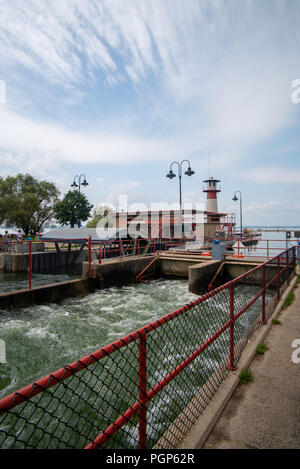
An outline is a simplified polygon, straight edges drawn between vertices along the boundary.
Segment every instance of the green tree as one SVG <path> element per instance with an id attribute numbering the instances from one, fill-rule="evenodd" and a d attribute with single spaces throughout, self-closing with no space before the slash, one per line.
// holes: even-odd
<path id="1" fill-rule="evenodd" d="M 57 202 L 54 207 L 54 215 L 57 221 L 62 225 L 69 225 L 73 228 L 74 226 L 78 224 L 78 217 L 82 221 L 86 221 L 90 216 L 91 209 L 93 208 L 93 205 L 89 203 L 85 195 L 74 190 L 71 190 L 67 192 L 62 200 Z"/>
<path id="2" fill-rule="evenodd" d="M 100 226 L 104 227 L 108 225 L 108 220 L 107 216 L 113 211 L 112 208 L 105 205 L 102 205 L 97 207 L 98 208 L 93 211 L 93 217 L 86 225 L 86 227 L 91 228 L 97 228 L 95 227 Z"/>
<path id="3" fill-rule="evenodd" d="M 9 176 L 4 179 L 0 177 L 0 224 L 4 224 L 8 227 L 16 227 L 22 229 L 25 234 L 40 232 L 45 224 L 50 221 L 53 215 L 53 207 L 57 200 L 59 195 L 59 191 L 55 184 L 47 181 L 40 181 L 28 174 L 19 174 L 15 177 Z"/>

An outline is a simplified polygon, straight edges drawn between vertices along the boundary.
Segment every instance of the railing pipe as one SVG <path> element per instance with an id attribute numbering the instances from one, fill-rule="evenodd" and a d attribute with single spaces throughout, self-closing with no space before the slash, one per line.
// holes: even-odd
<path id="1" fill-rule="evenodd" d="M 89 278 L 91 278 L 91 236 L 89 237 L 88 246 L 88 254 L 89 270 Z"/>
<path id="2" fill-rule="evenodd" d="M 277 299 L 279 302 L 280 298 L 280 258 L 281 257 L 277 256 L 277 274 L 276 279 L 277 277 L 276 285 Z"/>
<path id="3" fill-rule="evenodd" d="M 230 337 L 230 345 L 229 343 L 230 349 L 229 358 L 230 362 L 228 368 L 228 369 L 232 371 L 237 369 L 236 368 L 234 364 L 234 320 L 235 322 L 234 313 L 234 284 L 231 284 L 229 288 L 229 292 L 230 298 L 229 296 L 230 316 L 230 333 L 229 331 Z"/>
<path id="4" fill-rule="evenodd" d="M 289 252 L 287 249 L 286 254 L 286 275 L 287 287 L 289 284 Z"/>
<path id="5" fill-rule="evenodd" d="M 144 333 L 139 336 L 139 449 L 147 449 L 147 332 Z"/>
<path id="6" fill-rule="evenodd" d="M 32 242 L 30 239 L 29 244 L 29 290 L 33 289 L 32 288 Z"/>
<path id="7" fill-rule="evenodd" d="M 262 266 L 262 310 L 261 323 L 264 324 L 265 324 L 265 266 Z"/>

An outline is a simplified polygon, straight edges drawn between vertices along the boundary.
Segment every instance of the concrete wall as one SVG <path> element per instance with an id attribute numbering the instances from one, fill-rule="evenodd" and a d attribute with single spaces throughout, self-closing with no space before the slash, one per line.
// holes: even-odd
<path id="1" fill-rule="evenodd" d="M 32 255 L 32 271 L 35 272 L 51 271 L 73 265 L 80 264 L 88 259 L 88 249 L 81 251 L 73 250 L 69 252 L 66 250 L 58 252 L 57 251 L 33 252 Z M 28 271 L 29 261 L 29 254 L 13 253 L 15 254 L 0 254 L 0 270 L 7 272 L 17 272 Z"/>
<path id="2" fill-rule="evenodd" d="M 92 276 L 97 277 L 97 288 L 104 289 L 116 285 L 121 285 L 131 283 L 136 281 L 136 277 L 156 256 L 146 256 L 144 257 L 124 258 L 123 260 L 117 259 L 110 259 L 105 261 L 100 264 L 95 262 L 92 263 Z M 159 272 L 159 259 L 149 267 L 149 268 L 145 274 L 150 274 L 157 275 Z M 89 273 L 89 262 L 83 262 L 83 277 L 88 277 Z"/>
<path id="3" fill-rule="evenodd" d="M 224 268 L 229 279 L 233 279 L 249 271 L 254 268 L 258 265 L 258 262 L 235 261 L 227 261 L 224 266 Z M 261 273 L 259 270 L 258 274 L 260 274 L 260 279 L 261 277 Z"/>
<path id="4" fill-rule="evenodd" d="M 96 288 L 96 283 L 95 279 L 91 279 L 78 279 L 45 286 L 36 287 L 29 290 L 30 289 L 9 292 L 0 294 L 0 309 L 8 309 L 12 307 L 25 307 L 31 305 L 50 303 L 57 303 L 69 297 L 81 296 L 93 292 Z"/>
<path id="5" fill-rule="evenodd" d="M 207 289 L 210 282 L 220 266 L 222 261 L 216 260 L 207 260 L 209 261 L 201 262 L 189 267 L 188 273 L 189 287 L 189 291 L 197 295 L 203 294 Z"/>
<path id="6" fill-rule="evenodd" d="M 92 261 L 91 270 L 92 279 L 89 279 L 89 262 L 83 262 L 83 278 L 51 285 L 37 287 L 30 290 L 17 291 L 0 294 L 0 308 L 19 307 L 48 302 L 58 302 L 65 298 L 88 293 L 96 289 L 100 289 L 136 282 L 136 276 L 149 266 L 144 275 L 161 276 L 173 276 L 188 277 L 189 291 L 199 296 L 206 292 L 211 281 L 223 262 L 219 260 L 203 260 L 172 256 L 165 256 L 159 257 L 150 255 L 141 257 L 132 257 L 120 259 L 107 259 L 100 264 Z M 214 288 L 218 285 L 226 282 L 252 269 L 258 263 L 239 261 L 226 261 L 214 284 Z M 58 253 L 52 252 L 48 253 L 35 253 L 32 257 L 37 269 L 49 268 Z M 65 266 L 69 262 L 80 261 L 80 256 L 84 257 L 88 252 L 60 252 L 60 266 Z M 277 265 L 266 265 L 265 274 L 266 283 L 276 275 Z M 261 285 L 261 271 L 259 270 L 244 281 Z M 16 254 L 11 256 L 12 262 L 24 262 L 24 256 Z M 282 276 L 282 283 L 286 278 L 286 272 Z"/>
<path id="7" fill-rule="evenodd" d="M 231 279 L 235 278 L 244 273 L 254 268 L 257 264 L 250 263 L 246 262 L 234 262 L 226 262 L 225 266 L 224 266 L 227 277 Z M 273 279 L 277 274 L 277 268 L 276 264 L 269 264 L 265 266 L 265 282 L 267 283 Z M 251 283 L 261 285 L 262 277 L 262 271 L 263 270 L 259 269 L 244 280 L 247 283 Z M 280 276 L 280 285 L 286 280 L 286 272 L 283 272 Z M 289 275 L 294 271 L 294 267 L 289 267 Z M 280 271 L 284 266 L 285 265 L 280 265 Z M 276 282 L 274 282 L 273 286 L 276 287 Z"/>
<path id="8" fill-rule="evenodd" d="M 165 257 L 160 257 L 160 274 L 168 276 L 175 276 L 189 278 L 189 269 L 191 265 L 199 264 L 199 259 L 186 259 L 182 258 L 182 259 L 174 257 L 169 258 L 164 256 Z"/>

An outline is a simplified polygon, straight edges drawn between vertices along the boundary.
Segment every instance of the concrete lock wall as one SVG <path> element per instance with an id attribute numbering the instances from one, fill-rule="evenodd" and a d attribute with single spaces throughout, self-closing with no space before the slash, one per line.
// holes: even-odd
<path id="1" fill-rule="evenodd" d="M 97 280 L 97 288 L 101 289 L 110 287 L 116 285 L 121 285 L 134 282 L 136 281 L 136 276 L 142 272 L 150 263 L 153 259 L 157 259 L 144 274 L 158 275 L 159 271 L 159 261 L 157 256 L 146 256 L 148 257 L 133 258 L 135 259 L 130 258 L 121 260 L 119 259 L 110 259 L 100 264 L 92 263 L 91 268 L 91 273 Z M 83 277 L 89 277 L 89 262 L 83 262 Z"/>
<path id="2" fill-rule="evenodd" d="M 197 295 L 201 295 L 205 291 L 207 291 L 209 284 L 213 277 L 216 273 L 222 262 L 223 261 L 217 260 L 209 260 L 204 262 L 198 263 L 189 267 L 188 274 L 189 287 L 189 291 Z"/>
<path id="3" fill-rule="evenodd" d="M 184 277 L 189 278 L 189 268 L 194 265 L 199 265 L 199 259 L 187 259 L 182 258 L 177 259 L 173 257 L 168 258 L 167 256 L 165 257 L 160 257 L 159 265 L 160 269 L 160 273 L 164 276 L 171 276 Z M 202 261 L 203 264 L 206 261 Z"/>
<path id="4" fill-rule="evenodd" d="M 86 294 L 95 289 L 102 289 L 117 285 L 118 286 L 135 282 L 139 273 L 151 277 L 168 276 L 188 278 L 189 291 L 199 296 L 206 292 L 211 281 L 216 277 L 213 283 L 212 288 L 231 280 L 252 269 L 260 263 L 231 260 L 223 262 L 219 260 L 200 260 L 199 257 L 189 258 L 166 255 L 162 256 L 148 255 L 149 256 L 112 259 L 108 259 L 100 264 L 96 262 L 91 262 L 91 278 L 89 278 L 90 267 L 88 262 L 83 262 L 83 278 L 51 285 L 37 287 L 30 290 L 17 291 L 0 294 L 0 308 L 18 307 L 49 302 L 57 302 L 69 297 L 75 296 L 79 294 Z M 83 251 L 82 252 L 36 253 L 32 255 L 33 263 L 37 269 L 49 268 L 56 259 L 56 255 L 60 254 L 59 261 L 62 268 L 70 262 L 81 262 L 88 253 Z M 277 264 L 265 266 L 265 280 L 267 284 L 277 274 Z M 262 277 L 262 272 L 260 268 L 244 282 L 261 285 Z M 23 255 L 15 255 L 12 262 L 24 262 Z M 281 276 L 281 284 L 286 278 L 286 271 Z M 294 270 L 290 268 L 290 273 Z"/>
<path id="5" fill-rule="evenodd" d="M 0 309 L 8 309 L 14 307 L 25 307 L 31 305 L 50 303 L 58 303 L 66 298 L 85 295 L 96 290 L 96 283 L 95 279 L 85 278 L 87 279 L 78 279 L 59 283 L 51 285 L 48 285 L 32 288 L 32 290 L 27 289 L 0 294 Z"/>
<path id="6" fill-rule="evenodd" d="M 246 262 L 234 262 L 226 262 L 224 267 L 226 272 L 227 276 L 231 278 L 235 278 L 252 269 L 259 264 L 255 264 Z M 269 264 L 265 266 L 265 283 L 269 282 L 274 278 L 277 273 L 277 264 Z M 251 283 L 261 285 L 262 283 L 262 269 L 259 269 L 244 280 L 247 283 Z M 280 276 L 280 285 L 286 280 L 286 272 L 282 272 Z M 289 276 L 294 269 L 293 267 L 289 267 Z M 280 265 L 280 270 L 282 270 L 285 264 Z M 273 288 L 277 284 L 274 281 Z"/>
<path id="7" fill-rule="evenodd" d="M 32 252 L 32 271 L 35 272 L 51 271 L 77 264 L 81 264 L 88 259 L 88 249 L 84 249 L 80 251 L 75 250 L 71 251 L 66 250 L 58 252 L 56 251 Z M 0 256 L 0 271 L 9 272 L 19 272 L 28 271 L 29 265 L 29 253 L 20 253 L 6 254 L 2 253 Z"/>

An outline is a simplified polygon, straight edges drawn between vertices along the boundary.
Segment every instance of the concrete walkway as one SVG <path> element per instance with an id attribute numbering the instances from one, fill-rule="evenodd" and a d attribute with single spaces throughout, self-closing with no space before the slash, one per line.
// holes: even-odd
<path id="1" fill-rule="evenodd" d="M 296 351 L 291 345 L 294 339 L 300 339 L 300 286 L 294 289 L 295 299 L 291 306 L 281 311 L 278 317 L 282 324 L 278 325 L 272 324 L 271 329 L 263 341 L 268 348 L 264 355 L 256 355 L 249 366 L 254 378 L 254 382 L 244 385 L 239 385 L 222 413 L 210 435 L 202 447 L 206 449 L 262 448 L 267 449 L 300 448 L 300 364 L 292 363 L 292 353 Z M 300 357 L 300 350 L 297 356 Z"/>
<path id="2" fill-rule="evenodd" d="M 300 348 L 298 344 L 298 351 L 292 347 L 292 342 L 296 339 L 300 339 L 300 285 L 293 290 L 295 299 L 291 306 L 280 311 L 278 318 L 282 325 L 269 324 L 267 332 L 258 340 L 263 342 L 268 348 L 264 355 L 254 355 L 254 359 L 247 362 L 247 368 L 252 371 L 254 382 L 237 386 L 234 392 L 230 394 L 228 390 L 241 371 L 240 367 L 232 374 L 237 374 L 235 378 L 231 375 L 227 388 L 223 390 L 223 397 L 226 393 L 229 397 L 224 400 L 223 412 L 217 416 L 216 405 L 212 404 L 212 411 L 208 409 L 207 414 L 201 417 L 183 443 L 182 448 L 225 449 L 255 448 L 260 449 L 300 449 L 300 363 L 292 363 L 292 352 L 300 358 Z M 220 402 L 221 390 L 220 396 L 215 396 Z M 254 354 L 257 342 L 254 349 Z"/>

